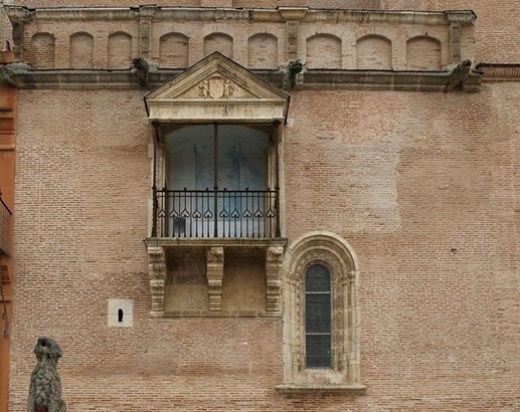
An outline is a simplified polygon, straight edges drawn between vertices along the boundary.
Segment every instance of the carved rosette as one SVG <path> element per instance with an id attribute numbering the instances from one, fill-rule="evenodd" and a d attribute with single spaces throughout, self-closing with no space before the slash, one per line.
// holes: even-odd
<path id="1" fill-rule="evenodd" d="M 222 286 L 224 270 L 224 247 L 210 247 L 207 252 L 207 272 L 209 295 L 209 311 L 220 311 L 222 307 Z"/>
<path id="2" fill-rule="evenodd" d="M 281 282 L 282 284 L 281 276 L 284 253 L 284 248 L 281 246 L 272 246 L 267 249 L 266 256 L 266 310 L 268 314 L 279 314 L 281 311 Z"/>
<path id="3" fill-rule="evenodd" d="M 150 315 L 153 317 L 162 317 L 164 313 L 164 298 L 166 274 L 166 270 L 165 253 L 163 247 L 153 246 L 149 246 L 147 249 L 148 254 L 149 266 L 150 289 L 151 291 L 152 305 Z"/>

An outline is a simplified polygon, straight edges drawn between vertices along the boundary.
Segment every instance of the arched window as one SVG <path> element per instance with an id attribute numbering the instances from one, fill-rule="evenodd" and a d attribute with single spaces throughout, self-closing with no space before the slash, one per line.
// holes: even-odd
<path id="1" fill-rule="evenodd" d="M 320 231 L 309 233 L 294 241 L 287 250 L 284 261 L 284 384 L 276 386 L 280 392 L 309 391 L 338 391 L 355 394 L 364 393 L 366 388 L 360 382 L 359 318 L 358 314 L 357 283 L 358 277 L 357 260 L 350 246 L 341 237 L 329 232 Z"/>
<path id="2" fill-rule="evenodd" d="M 331 333 L 332 329 L 331 322 L 331 279 L 329 270 L 324 266 L 320 264 L 313 264 L 307 270 L 305 277 L 305 324 L 306 368 L 331 368 Z"/>

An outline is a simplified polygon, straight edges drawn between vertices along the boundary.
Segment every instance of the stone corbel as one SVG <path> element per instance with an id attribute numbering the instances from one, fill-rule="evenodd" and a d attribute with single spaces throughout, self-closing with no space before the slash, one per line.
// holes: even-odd
<path id="1" fill-rule="evenodd" d="M 209 306 L 209 311 L 221 311 L 222 307 L 222 286 L 224 271 L 224 247 L 212 247 L 207 250 L 207 270 Z"/>
<path id="2" fill-rule="evenodd" d="M 272 246 L 267 249 L 266 254 L 266 312 L 269 314 L 277 314 L 281 313 L 281 287 L 282 281 L 281 277 L 284 252 L 284 248 L 281 246 Z"/>
<path id="3" fill-rule="evenodd" d="M 165 282 L 166 278 L 166 268 L 165 253 L 163 248 L 158 246 L 148 246 L 147 250 L 149 263 L 149 273 L 152 304 L 150 315 L 152 317 L 162 317 L 164 314 L 165 305 L 164 304 Z"/>

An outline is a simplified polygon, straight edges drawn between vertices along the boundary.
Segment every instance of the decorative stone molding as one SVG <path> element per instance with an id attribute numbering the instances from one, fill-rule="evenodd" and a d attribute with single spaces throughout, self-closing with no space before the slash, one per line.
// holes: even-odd
<path id="1" fill-rule="evenodd" d="M 150 315 L 152 317 L 162 317 L 164 313 L 164 297 L 166 274 L 166 265 L 164 248 L 157 246 L 148 246 L 147 250 L 149 262 L 149 273 L 152 304 Z"/>
<path id="2" fill-rule="evenodd" d="M 469 10 L 450 10 L 444 12 L 447 18 L 450 23 L 458 23 L 462 25 L 469 25 L 473 24 L 476 20 L 476 15 L 473 11 Z"/>
<path id="3" fill-rule="evenodd" d="M 151 58 L 152 40 L 152 21 L 155 15 L 159 8 L 155 6 L 141 6 L 139 10 L 139 47 L 140 55 L 143 59 L 148 60 Z"/>
<path id="4" fill-rule="evenodd" d="M 359 274 L 357 260 L 350 246 L 340 237 L 332 233 L 320 231 L 310 233 L 294 241 L 287 251 L 284 262 L 284 300 L 285 304 L 284 321 L 284 384 L 277 387 L 280 392 L 317 391 L 334 391 L 356 393 L 364 393 L 365 387 L 360 384 L 359 339 L 359 309 L 357 299 L 357 291 Z M 306 368 L 305 355 L 305 321 L 304 317 L 305 275 L 308 268 L 314 264 L 321 264 L 329 270 L 332 280 L 332 364 L 330 369 L 321 369 Z"/>
<path id="5" fill-rule="evenodd" d="M 281 313 L 281 284 L 282 282 L 281 277 L 284 252 L 283 246 L 272 246 L 267 248 L 266 255 L 266 311 L 271 314 L 277 314 Z"/>
<path id="6" fill-rule="evenodd" d="M 319 89 L 342 90 L 382 90 L 443 92 L 450 78 L 450 71 L 424 72 L 420 71 L 366 70 L 338 70 L 316 69 L 314 70 L 305 70 L 297 75 L 295 90 L 314 90 Z M 113 89 L 117 90 L 128 89 L 138 89 L 139 85 L 135 80 L 135 74 L 129 70 L 31 70 L 27 65 L 19 64 L 12 64 L 8 66 L 17 76 L 20 81 L 19 89 L 55 89 L 78 90 Z M 181 74 L 182 70 L 164 70 L 150 69 L 148 89 L 159 87 L 172 78 Z M 283 87 L 285 71 L 273 71 L 251 70 L 252 74 L 268 82 L 274 87 Z M 508 73 L 514 73 L 516 69 L 505 65 L 496 65 L 496 68 L 486 68 L 484 79 L 491 80 L 493 75 L 499 77 Z M 470 92 L 480 92 L 481 76 L 477 73 L 472 73 L 466 84 L 465 91 Z M 223 99 L 229 106 L 249 105 L 251 108 L 255 103 L 246 99 Z M 223 106 L 216 103 L 222 99 L 206 99 L 208 102 L 212 101 L 215 115 L 223 116 Z M 186 115 L 189 120 L 189 106 L 197 107 L 201 103 L 202 99 L 185 102 Z M 273 115 L 271 102 L 266 101 L 265 115 Z M 274 115 L 281 115 L 285 112 L 281 110 Z M 211 107 L 211 103 L 202 103 Z M 162 103 L 157 103 L 158 109 Z M 170 109 L 169 114 L 175 114 Z M 263 103 L 258 99 L 257 104 Z M 169 110 L 164 107 L 160 110 Z"/>
<path id="7" fill-rule="evenodd" d="M 283 238 L 264 239 L 226 238 L 147 238 L 144 242 L 147 248 L 149 263 L 149 272 L 152 303 L 151 317 L 158 318 L 187 316 L 192 317 L 243 317 L 260 316 L 277 317 L 281 316 L 281 294 L 282 270 L 285 248 L 287 240 Z M 235 250 L 241 248 L 261 249 L 265 251 L 266 304 L 265 310 L 259 311 L 242 310 L 238 311 L 222 311 L 224 268 L 226 250 Z M 206 275 L 208 282 L 208 292 L 209 310 L 191 310 L 172 312 L 165 311 L 165 303 L 166 281 L 168 265 L 165 255 L 177 248 L 183 250 L 204 249 L 206 254 Z"/>
<path id="8" fill-rule="evenodd" d="M 218 52 L 214 52 L 161 87 L 145 97 L 150 122 L 170 122 L 232 121 L 239 122 L 246 121 L 250 123 L 280 121 L 285 119 L 288 108 L 288 95 L 272 85 Z"/>
<path id="9" fill-rule="evenodd" d="M 220 311 L 222 307 L 222 285 L 224 273 L 224 247 L 212 247 L 207 250 L 207 274 L 209 293 L 209 311 Z"/>
<path id="10" fill-rule="evenodd" d="M 309 8 L 305 7 L 278 7 L 278 10 L 280 14 L 284 21 L 299 21 L 303 20 Z"/>

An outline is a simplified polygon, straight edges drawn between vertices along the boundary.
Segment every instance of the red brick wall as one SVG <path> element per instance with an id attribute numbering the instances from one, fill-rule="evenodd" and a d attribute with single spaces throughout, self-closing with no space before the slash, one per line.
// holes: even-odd
<path id="1" fill-rule="evenodd" d="M 290 114 L 293 125 L 286 129 L 283 160 L 286 209 L 286 234 L 290 241 L 311 230 L 330 230 L 347 239 L 358 256 L 361 273 L 360 282 L 362 382 L 368 386 L 368 395 L 356 397 L 329 395 L 283 396 L 273 388 L 282 382 L 282 320 L 261 318 L 196 319 L 149 319 L 150 301 L 146 254 L 142 239 L 147 236 L 148 198 L 150 191 L 149 129 L 140 93 L 121 91 L 20 91 L 17 159 L 14 303 L 11 364 L 11 411 L 25 411 L 29 377 L 35 361 L 32 349 L 37 337 L 46 334 L 56 337 L 65 354 L 59 365 L 69 410 L 284 411 L 502 411 L 519 407 L 520 361 L 517 351 L 520 329 L 517 300 L 520 290 L 518 279 L 518 161 L 520 146 L 517 121 L 520 87 L 512 84 L 487 84 L 479 94 L 331 91 L 292 92 Z M 131 329 L 106 327 L 107 300 L 111 298 L 134 299 L 134 325 Z"/>

